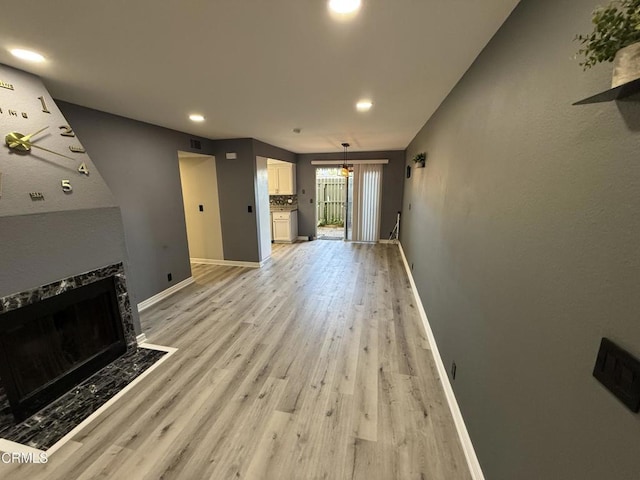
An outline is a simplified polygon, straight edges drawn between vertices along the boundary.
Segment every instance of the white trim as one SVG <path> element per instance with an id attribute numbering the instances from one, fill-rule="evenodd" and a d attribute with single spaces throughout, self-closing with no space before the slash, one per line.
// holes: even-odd
<path id="1" fill-rule="evenodd" d="M 260 262 L 236 261 L 228 260 L 206 259 L 202 258 L 190 258 L 190 263 L 203 264 L 217 265 L 228 266 L 236 266 L 252 268 L 259 268 L 263 266 L 270 257 Z"/>
<path id="2" fill-rule="evenodd" d="M 369 164 L 388 164 L 390 160 L 386 159 L 360 160 L 352 160 L 348 159 L 346 162 L 348 165 Z M 312 160 L 311 163 L 313 165 L 341 165 L 345 163 L 345 160 Z"/>
<path id="3" fill-rule="evenodd" d="M 467 463 L 473 480 L 484 480 L 484 476 L 467 429 L 441 357 L 423 305 L 418 292 L 407 260 L 401 244 L 398 242 L 400 252 L 410 283 L 427 336 L 441 381 L 448 404 L 451 411 L 458 435 L 460 439 Z"/>
<path id="4" fill-rule="evenodd" d="M 70 439 L 76 435 L 86 426 L 106 410 L 127 392 L 133 388 L 144 378 L 159 366 L 178 350 L 177 348 L 161 346 L 145 343 L 139 347 L 155 350 L 166 351 L 168 353 L 146 370 L 94 412 L 82 422 L 63 437 L 46 451 L 47 455 L 50 456 L 61 447 Z"/>
<path id="5" fill-rule="evenodd" d="M 180 290 L 194 283 L 194 279 L 192 276 L 184 280 L 155 295 L 145 300 L 137 305 L 138 312 L 141 312 L 170 296 Z"/>
<path id="6" fill-rule="evenodd" d="M 378 243 L 385 244 L 390 244 L 399 243 L 395 240 L 391 239 L 380 239 L 379 238 Z"/>
<path id="7" fill-rule="evenodd" d="M 0 451 L 7 453 L 32 453 L 36 460 L 40 454 L 45 452 L 39 449 L 18 443 L 5 439 L 0 438 Z"/>
<path id="8" fill-rule="evenodd" d="M 307 236 L 298 236 L 297 239 L 299 241 L 309 241 L 309 237 Z"/>
<path id="9" fill-rule="evenodd" d="M 147 342 L 146 334 L 144 333 L 139 334 L 141 335 L 137 335 L 136 339 L 138 346 L 146 342 Z"/>
<path id="10" fill-rule="evenodd" d="M 200 153 L 184 151 L 178 150 L 178 157 L 179 159 L 186 158 L 215 158 L 215 156 L 207 154 L 200 154 Z"/>
<path id="11" fill-rule="evenodd" d="M 147 343 L 142 343 L 140 347 L 154 350 L 158 350 L 168 352 L 164 356 L 136 378 L 89 416 L 83 421 L 64 436 L 46 451 L 9 441 L 10 440 L 0 439 L 0 451 L 7 452 L 18 452 L 33 453 L 37 457 L 41 453 L 46 453 L 48 458 L 59 449 L 69 440 L 75 436 L 84 428 L 142 380 L 177 351 L 177 348 L 161 346 Z"/>

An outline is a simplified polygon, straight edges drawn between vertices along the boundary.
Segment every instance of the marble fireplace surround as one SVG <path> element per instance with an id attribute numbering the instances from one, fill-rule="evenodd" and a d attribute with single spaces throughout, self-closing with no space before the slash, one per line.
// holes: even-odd
<path id="1" fill-rule="evenodd" d="M 123 264 L 121 262 L 70 277 L 39 287 L 0 298 L 0 314 L 23 307 L 77 288 L 107 278 L 114 277 L 117 297 L 127 352 L 137 348 L 137 344 Z M 5 390 L 0 383 L 0 424 L 6 424 L 10 422 L 15 422 Z"/>

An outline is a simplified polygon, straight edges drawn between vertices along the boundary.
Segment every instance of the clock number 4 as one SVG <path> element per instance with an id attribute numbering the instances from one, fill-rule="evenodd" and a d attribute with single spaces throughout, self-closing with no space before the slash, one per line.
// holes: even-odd
<path id="1" fill-rule="evenodd" d="M 88 176 L 89 175 L 89 171 L 85 163 L 83 162 L 78 168 L 78 172 Z"/>
<path id="2" fill-rule="evenodd" d="M 66 125 L 62 125 L 64 126 L 60 126 L 59 129 L 64 130 L 64 131 L 59 134 L 66 137 L 75 137 L 75 134 L 70 126 Z"/>
<path id="3" fill-rule="evenodd" d="M 71 185 L 70 180 L 62 180 L 61 183 L 62 189 L 64 193 L 71 193 L 73 189 Z"/>

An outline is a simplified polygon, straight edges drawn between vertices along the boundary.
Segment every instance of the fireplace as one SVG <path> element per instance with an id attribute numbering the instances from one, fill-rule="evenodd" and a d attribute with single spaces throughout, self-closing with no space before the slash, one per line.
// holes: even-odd
<path id="1" fill-rule="evenodd" d="M 78 384 L 128 351 L 135 351 L 137 345 L 123 265 L 118 263 L 67 278 L 36 288 L 0 298 L 0 430 L 19 423 L 74 388 Z"/>
<path id="2" fill-rule="evenodd" d="M 124 353 L 126 348 L 113 277 L 107 278 L 65 292 L 24 307 L 16 309 L 0 315 L 0 376 L 16 421 L 25 419 Z"/>

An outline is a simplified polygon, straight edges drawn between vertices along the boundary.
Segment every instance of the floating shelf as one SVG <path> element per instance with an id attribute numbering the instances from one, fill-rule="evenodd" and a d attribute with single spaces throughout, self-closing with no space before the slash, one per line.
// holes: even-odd
<path id="1" fill-rule="evenodd" d="M 640 78 L 614 88 L 612 88 L 598 94 L 574 103 L 572 105 L 582 105 L 587 104 L 607 102 L 615 100 L 620 100 L 631 96 L 640 93 Z"/>

